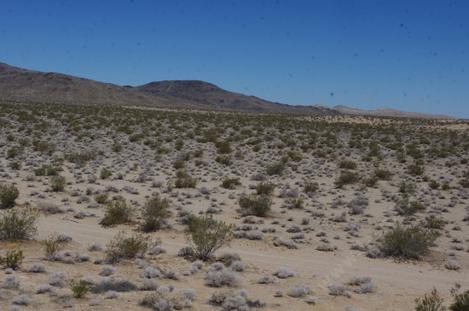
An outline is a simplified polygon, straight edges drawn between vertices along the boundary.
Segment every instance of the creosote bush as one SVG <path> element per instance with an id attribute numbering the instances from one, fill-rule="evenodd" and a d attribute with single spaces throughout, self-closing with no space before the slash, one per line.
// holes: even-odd
<path id="1" fill-rule="evenodd" d="M 18 189 L 13 185 L 6 185 L 2 184 L 1 186 L 0 184 L 0 209 L 6 209 L 15 206 L 15 201 L 18 197 L 19 193 Z"/>
<path id="2" fill-rule="evenodd" d="M 30 208 L 22 208 L 20 209 L 12 209 L 5 211 L 0 214 L 0 240 L 7 240 L 11 241 L 22 240 L 26 240 L 32 238 L 36 234 L 37 230 L 36 226 L 36 222 L 38 215 L 37 211 Z"/>
<path id="3" fill-rule="evenodd" d="M 344 170 L 343 172 L 342 170 L 338 178 L 336 179 L 335 184 L 336 186 L 340 188 L 344 186 L 344 185 L 357 183 L 360 179 L 359 175 L 356 173 L 352 171 Z"/>
<path id="4" fill-rule="evenodd" d="M 106 207 L 104 216 L 100 222 L 101 225 L 106 226 L 112 226 L 131 222 L 133 212 L 131 208 L 129 207 L 124 199 L 118 199 L 109 203 Z"/>
<path id="5" fill-rule="evenodd" d="M 4 265 L 6 268 L 10 268 L 11 269 L 16 270 L 20 267 L 22 262 L 24 258 L 23 253 L 21 250 L 8 250 L 6 253 L 5 257 L 0 257 L 0 265 Z"/>
<path id="6" fill-rule="evenodd" d="M 175 187 L 178 188 L 193 188 L 195 187 L 197 183 L 197 179 L 193 177 L 192 177 L 184 170 L 179 170 L 176 172 L 176 176 Z"/>
<path id="7" fill-rule="evenodd" d="M 70 241 L 60 238 L 57 234 L 53 234 L 51 235 L 50 235 L 43 241 L 45 256 L 48 260 L 54 260 L 58 252 L 62 250 L 66 244 Z"/>
<path id="8" fill-rule="evenodd" d="M 170 203 L 168 199 L 163 199 L 158 196 L 155 196 L 147 200 L 143 208 L 142 213 L 143 222 L 141 226 L 141 229 L 146 232 L 150 232 L 155 231 L 160 229 L 166 225 L 166 221 L 171 215 L 169 208 Z"/>
<path id="9" fill-rule="evenodd" d="M 427 254 L 430 248 L 433 244 L 438 236 L 438 235 L 434 230 L 430 230 L 417 225 L 408 227 L 403 226 L 398 223 L 395 227 L 385 234 L 379 242 L 380 249 L 385 256 L 407 259 L 420 259 L 423 255 Z"/>
<path id="10" fill-rule="evenodd" d="M 272 195 L 275 189 L 275 184 L 274 184 L 270 182 L 262 182 L 256 185 L 256 193 L 259 195 Z"/>
<path id="11" fill-rule="evenodd" d="M 111 263 L 115 263 L 120 261 L 124 259 L 132 259 L 138 256 L 142 256 L 146 252 L 150 245 L 148 238 L 140 234 L 127 235 L 123 232 L 119 232 L 106 246 L 106 260 Z"/>
<path id="12" fill-rule="evenodd" d="M 81 279 L 77 281 L 76 280 L 72 280 L 70 283 L 70 288 L 72 292 L 74 298 L 83 298 L 90 289 L 90 287 L 88 283 L 84 280 Z"/>
<path id="13" fill-rule="evenodd" d="M 239 203 L 241 210 L 242 215 L 252 215 L 260 217 L 265 217 L 271 208 L 271 200 L 269 196 L 265 195 L 258 195 L 252 194 L 248 196 L 244 196 L 239 199 Z"/>
<path id="14" fill-rule="evenodd" d="M 281 175 L 283 172 L 285 168 L 285 162 L 281 161 L 279 161 L 279 162 L 271 164 L 266 167 L 266 173 L 269 175 Z"/>
<path id="15" fill-rule="evenodd" d="M 210 259 L 215 251 L 230 241 L 232 237 L 232 226 L 228 225 L 224 222 L 216 220 L 211 216 L 195 216 L 193 215 L 189 217 L 186 234 L 190 242 L 196 258 L 206 261 Z"/>
<path id="16" fill-rule="evenodd" d="M 430 294 L 426 294 L 421 298 L 417 298 L 415 301 L 416 305 L 415 307 L 415 311 L 445 311 L 446 309 L 443 304 L 443 299 L 435 288 L 434 288 Z"/>
<path id="17" fill-rule="evenodd" d="M 239 178 L 232 178 L 226 177 L 223 181 L 221 186 L 226 189 L 235 189 L 236 187 L 241 185 Z"/>
<path id="18" fill-rule="evenodd" d="M 66 182 L 65 177 L 58 175 L 57 176 L 53 176 L 51 179 L 51 190 L 55 192 L 60 192 L 64 191 L 65 186 Z"/>

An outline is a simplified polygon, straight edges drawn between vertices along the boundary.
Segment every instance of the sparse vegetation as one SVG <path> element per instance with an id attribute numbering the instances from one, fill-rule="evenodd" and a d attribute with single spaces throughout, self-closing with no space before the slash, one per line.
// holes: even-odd
<path id="1" fill-rule="evenodd" d="M 229 242 L 232 236 L 232 227 L 221 221 L 217 221 L 210 216 L 191 216 L 189 219 L 186 233 L 191 243 L 191 246 L 194 252 L 195 257 L 204 261 L 210 259 L 213 255 L 214 252 Z"/>
<path id="2" fill-rule="evenodd" d="M 423 255 L 427 254 L 431 246 L 432 246 L 438 235 L 435 231 L 416 226 L 406 227 L 398 223 L 395 227 L 385 234 L 380 242 L 380 249 L 386 257 L 388 256 L 406 259 L 420 259 Z"/>
<path id="3" fill-rule="evenodd" d="M 155 196 L 146 201 L 142 211 L 142 216 L 143 222 L 141 226 L 142 230 L 146 232 L 150 232 L 158 230 L 165 226 L 168 218 L 170 217 L 171 213 L 169 209 L 170 202 L 166 199 L 163 199 L 158 196 Z"/>
<path id="4" fill-rule="evenodd" d="M 0 240 L 10 240 L 8 241 L 26 240 L 31 238 L 35 235 L 37 230 L 36 223 L 37 217 L 37 213 L 35 210 L 28 208 L 23 208 L 19 209 L 13 209 L 5 211 L 0 214 Z"/>
<path id="5" fill-rule="evenodd" d="M 17 188 L 13 185 L 9 185 L 1 184 L 0 187 L 0 209 L 6 209 L 15 206 L 15 201 L 18 197 L 19 196 L 19 192 Z"/>
<path id="6" fill-rule="evenodd" d="M 129 207 L 124 199 L 118 199 L 109 203 L 106 207 L 104 216 L 100 222 L 101 225 L 106 226 L 112 226 L 120 224 L 123 224 L 131 222 L 133 212 L 131 208 Z"/>

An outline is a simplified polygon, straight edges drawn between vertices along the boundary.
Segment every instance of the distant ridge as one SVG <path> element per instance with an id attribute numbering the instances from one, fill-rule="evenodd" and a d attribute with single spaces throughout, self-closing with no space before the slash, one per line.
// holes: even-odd
<path id="1" fill-rule="evenodd" d="M 151 82 L 140 86 L 124 86 L 53 72 L 43 72 L 16 67 L 0 62 L 0 100 L 7 101 L 31 103 L 51 103 L 73 105 L 112 106 L 143 106 L 182 109 L 197 109 L 215 111 L 223 111 L 320 115 L 365 115 L 363 116 L 451 119 L 451 117 L 443 115 L 435 115 L 413 112 L 407 112 L 391 109 L 364 110 L 340 105 L 332 108 L 319 105 L 291 105 L 273 102 L 256 97 L 228 91 L 208 82 L 196 80 L 172 80 Z"/>
<path id="2" fill-rule="evenodd" d="M 445 115 L 439 115 L 429 114 L 414 112 L 409 112 L 397 110 L 388 108 L 378 109 L 369 110 L 354 108 L 342 105 L 338 105 L 333 107 L 333 109 L 341 113 L 341 114 L 352 115 L 375 116 L 380 117 L 395 117 L 414 118 L 437 119 L 454 119 L 453 117 Z"/>
<path id="3" fill-rule="evenodd" d="M 334 115 L 339 113 L 335 110 L 324 107 L 302 106 L 295 106 L 267 101 L 253 96 L 248 96 L 224 90 L 215 85 L 202 81 L 183 80 L 152 82 L 141 86 L 123 86 L 57 73 L 36 71 L 12 66 L 0 62 L 0 100 L 23 102 L 37 102 L 79 105 L 112 106 L 129 106 L 133 105 L 169 108 L 177 108 L 271 113 L 311 114 L 316 115 Z"/>

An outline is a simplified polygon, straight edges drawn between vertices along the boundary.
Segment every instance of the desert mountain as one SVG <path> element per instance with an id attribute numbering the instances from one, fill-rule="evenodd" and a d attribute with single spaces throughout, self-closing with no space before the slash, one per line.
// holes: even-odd
<path id="1" fill-rule="evenodd" d="M 320 114 L 339 114 L 334 110 L 326 107 L 304 106 L 295 106 L 271 102 L 255 97 L 227 91 L 215 85 L 201 81 L 188 81 L 184 80 L 152 82 L 141 86 L 123 86 L 57 73 L 35 71 L 11 66 L 0 62 L 0 100 L 22 102 L 34 102 L 87 105 L 149 106 L 156 107 L 238 111 L 242 112 L 289 113 Z"/>

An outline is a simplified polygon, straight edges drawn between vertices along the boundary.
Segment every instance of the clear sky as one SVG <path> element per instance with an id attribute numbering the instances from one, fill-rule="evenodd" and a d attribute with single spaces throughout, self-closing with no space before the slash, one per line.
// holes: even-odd
<path id="1" fill-rule="evenodd" d="M 392 107 L 398 109 L 469 117 L 469 1 L 423 0 L 368 0 L 317 1 L 311 0 L 231 1 L 217 0 L 153 1 L 135 0 L 131 1 L 77 0 L 48 1 L 0 0 L 0 62 L 45 71 L 55 71 L 120 84 L 137 85 L 157 80 L 174 79 L 196 79 L 208 81 L 227 89 L 290 104 L 304 104 L 347 105 L 362 108 Z"/>

